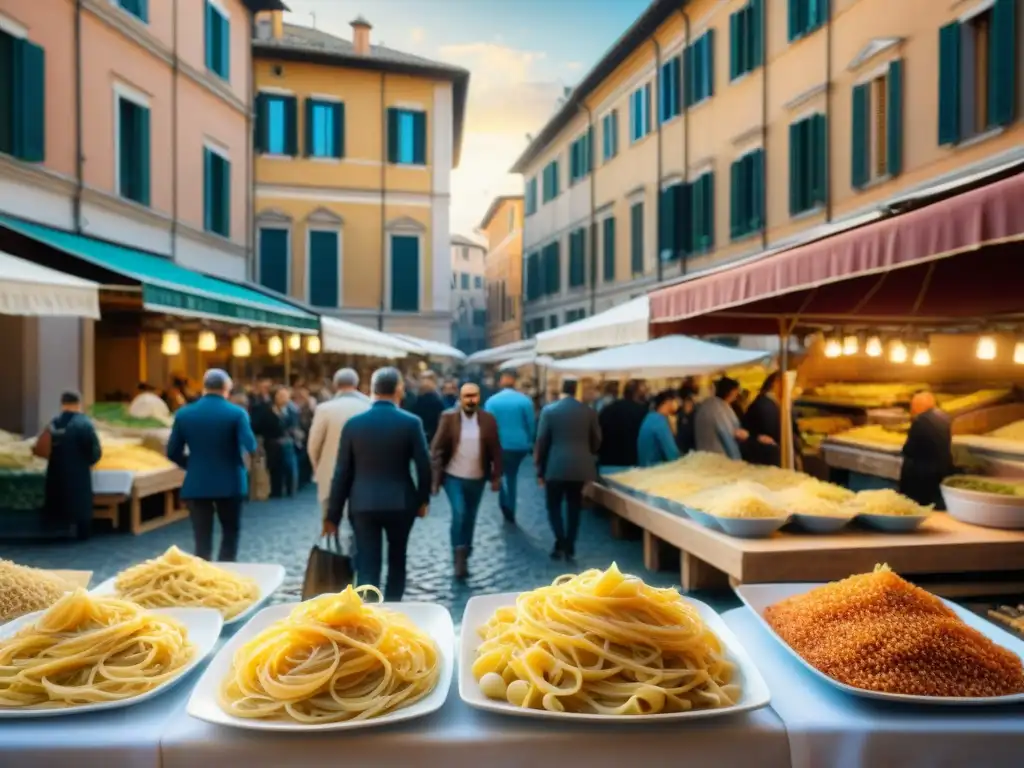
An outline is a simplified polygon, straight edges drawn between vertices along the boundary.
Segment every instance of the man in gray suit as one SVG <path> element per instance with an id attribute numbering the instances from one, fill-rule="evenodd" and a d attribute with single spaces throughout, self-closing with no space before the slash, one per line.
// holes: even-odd
<path id="1" fill-rule="evenodd" d="M 575 543 L 579 525 L 584 484 L 596 478 L 596 455 L 600 448 L 601 434 L 596 411 L 575 399 L 576 381 L 566 379 L 563 383 L 560 401 L 545 407 L 541 413 L 535 449 L 535 461 L 539 485 L 546 488 L 546 503 L 549 519 L 556 540 L 551 559 L 565 559 L 571 562 L 575 559 Z M 563 502 L 566 510 L 566 520 L 564 524 L 562 514 Z"/>

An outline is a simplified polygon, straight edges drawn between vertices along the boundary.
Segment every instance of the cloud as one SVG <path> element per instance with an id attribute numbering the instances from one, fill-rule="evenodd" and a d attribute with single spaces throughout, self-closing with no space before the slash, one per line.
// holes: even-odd
<path id="1" fill-rule="evenodd" d="M 583 66 L 582 62 L 576 61 L 571 61 L 566 63 L 566 68 L 571 71 L 577 71 L 581 70 Z"/>

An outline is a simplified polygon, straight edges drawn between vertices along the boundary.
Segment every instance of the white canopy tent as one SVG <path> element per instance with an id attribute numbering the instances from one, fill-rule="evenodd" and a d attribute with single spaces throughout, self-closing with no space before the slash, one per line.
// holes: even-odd
<path id="1" fill-rule="evenodd" d="M 418 354 L 425 355 L 429 357 L 449 359 L 457 361 L 464 361 L 466 357 L 465 353 L 450 345 L 440 342 L 432 340 L 424 339 L 403 334 L 392 334 L 395 338 L 406 342 L 413 345 L 418 348 L 412 352 Z"/>
<path id="2" fill-rule="evenodd" d="M 513 358 L 521 357 L 533 352 L 536 346 L 536 339 L 531 338 L 510 343 L 489 349 L 474 353 L 466 359 L 466 364 L 485 364 L 502 363 Z"/>
<path id="3" fill-rule="evenodd" d="M 544 367 L 550 366 L 554 359 L 545 355 L 537 355 L 531 354 L 529 355 L 523 355 L 512 358 L 506 361 L 499 366 L 499 370 L 503 371 L 508 370 L 514 370 L 523 367 L 533 365 Z"/>
<path id="4" fill-rule="evenodd" d="M 764 360 L 768 356 L 764 350 L 747 350 L 727 347 L 675 334 L 645 342 L 606 349 L 574 358 L 551 362 L 550 368 L 563 374 L 590 375 L 600 374 L 634 378 L 658 378 L 681 377 L 713 373 L 721 370 L 753 364 Z"/>
<path id="5" fill-rule="evenodd" d="M 27 316 L 76 317 L 100 319 L 98 284 L 53 270 L 0 251 L 0 314 Z"/>
<path id="6" fill-rule="evenodd" d="M 644 295 L 606 311 L 537 335 L 536 349 L 538 353 L 576 352 L 591 349 L 601 349 L 648 341 L 649 337 L 650 306 L 648 296 Z"/>
<path id="7" fill-rule="evenodd" d="M 409 353 L 420 354 L 419 348 L 415 345 L 389 334 L 336 318 L 325 316 L 321 316 L 321 329 L 324 352 L 331 353 L 361 355 L 391 359 L 405 358 Z"/>

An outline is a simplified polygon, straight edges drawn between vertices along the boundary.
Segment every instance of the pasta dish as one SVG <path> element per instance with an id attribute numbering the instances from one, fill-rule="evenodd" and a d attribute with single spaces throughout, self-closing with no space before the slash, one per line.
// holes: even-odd
<path id="1" fill-rule="evenodd" d="M 310 724 L 369 719 L 409 705 L 425 697 L 436 687 L 440 673 L 440 650 L 432 638 L 399 613 L 363 601 L 363 596 L 369 593 L 382 598 L 377 588 L 366 586 L 353 589 L 350 585 L 342 593 L 322 595 L 297 605 L 290 615 L 260 632 L 236 651 L 231 671 L 221 684 L 220 703 L 223 710 L 234 717 L 290 720 Z"/>
<path id="2" fill-rule="evenodd" d="M 721 641 L 707 627 L 696 610 L 676 590 L 652 588 L 636 577 L 622 574 L 614 563 L 607 571 L 590 570 L 578 575 L 559 576 L 552 585 L 520 594 L 514 607 L 501 607 L 479 631 L 482 639 L 472 671 L 486 696 L 517 706 L 551 711 L 614 715 L 644 715 L 726 707 L 738 703 L 740 687 L 732 682 L 735 666 L 727 659 Z"/>
<path id="3" fill-rule="evenodd" d="M 250 607 L 259 597 L 259 588 L 254 580 L 231 572 L 181 551 L 177 546 L 171 546 L 163 555 L 136 565 L 119 574 L 114 584 L 118 596 L 148 608 L 175 607 L 200 607 L 218 609 L 225 619 L 232 619 Z"/>
<path id="4" fill-rule="evenodd" d="M 132 603 L 111 597 L 94 597 L 79 589 L 64 596 L 31 625 L 0 641 L 0 708 L 35 709 L 69 707 L 128 699 L 150 691 L 180 674 L 193 657 L 195 649 L 188 639 L 185 627 L 171 617 L 151 613 Z"/>

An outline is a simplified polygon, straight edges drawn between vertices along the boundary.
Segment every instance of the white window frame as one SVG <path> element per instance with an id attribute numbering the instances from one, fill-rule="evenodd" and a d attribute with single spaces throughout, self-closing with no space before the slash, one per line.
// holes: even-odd
<path id="1" fill-rule="evenodd" d="M 256 263 L 255 267 L 257 285 L 263 286 L 261 271 L 261 230 L 284 230 L 286 234 L 286 295 L 291 296 L 292 288 L 292 264 L 293 260 L 292 243 L 293 227 L 292 223 L 285 223 L 271 222 L 261 223 L 257 220 L 257 234 L 255 246 L 256 254 Z"/>
<path id="2" fill-rule="evenodd" d="M 396 311 L 392 309 L 392 258 L 393 240 L 394 236 L 411 237 L 416 237 L 418 242 L 418 288 L 419 292 L 417 312 L 423 312 L 425 305 L 425 273 L 425 254 L 424 250 L 425 232 L 419 228 L 415 228 L 399 225 L 387 228 L 386 264 L 384 289 L 385 291 L 384 304 L 388 312 Z M 405 310 L 400 310 L 405 314 Z"/>
<path id="3" fill-rule="evenodd" d="M 114 165 L 114 189 L 117 197 L 128 200 L 122 193 L 121 186 L 120 161 L 121 138 L 120 105 L 121 100 L 127 101 L 137 106 L 151 111 L 149 96 L 143 92 L 121 81 L 115 81 L 113 85 Z M 150 147 L 152 156 L 152 133 L 151 135 Z"/>
<path id="4" fill-rule="evenodd" d="M 149 26 L 149 21 L 141 18 L 122 6 L 120 0 L 109 0 L 110 4 L 116 8 L 121 13 L 131 18 L 136 22 L 145 26 Z"/>
<path id="5" fill-rule="evenodd" d="M 17 22 L 4 14 L 0 14 L 0 30 L 8 34 L 13 37 L 24 39 L 28 39 L 28 28 Z"/>
<path id="6" fill-rule="evenodd" d="M 317 307 L 323 309 L 340 309 L 344 307 L 343 231 L 343 225 L 321 224 L 307 224 L 305 240 L 305 303 L 310 305 L 312 275 L 311 268 L 311 236 L 313 232 L 324 232 L 335 233 L 337 238 L 336 254 L 338 275 L 338 286 L 337 307 Z"/>
<path id="7" fill-rule="evenodd" d="M 231 20 L 231 15 L 228 11 L 226 5 L 219 0 L 206 0 L 213 9 L 221 15 L 223 21 L 227 22 L 230 30 Z M 229 64 L 229 75 L 226 79 L 217 71 L 207 66 L 206 69 L 224 83 L 230 83 L 231 79 L 230 74 L 231 41 L 229 32 L 229 49 L 227 53 Z M 206 47 L 207 43 L 206 36 L 209 32 L 204 22 L 204 60 Z"/>

